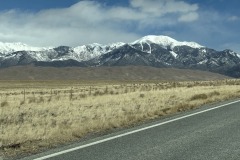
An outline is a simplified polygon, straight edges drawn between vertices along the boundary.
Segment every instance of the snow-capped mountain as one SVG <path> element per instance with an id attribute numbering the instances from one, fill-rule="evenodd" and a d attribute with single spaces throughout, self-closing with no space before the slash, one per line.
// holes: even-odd
<path id="1" fill-rule="evenodd" d="M 96 43 L 81 46 L 73 47 L 63 46 L 55 47 L 34 47 L 21 43 L 4 43 L 0 42 L 0 59 L 6 59 L 4 60 L 11 58 L 19 59 L 23 54 L 23 53 L 27 52 L 27 55 L 31 57 L 33 60 L 38 61 L 45 61 L 47 62 L 56 61 L 75 60 L 79 62 L 84 61 L 86 61 L 104 54 L 124 45 L 125 43 L 120 42 L 107 45 L 103 45 Z"/>
<path id="2" fill-rule="evenodd" d="M 26 65 L 31 64 L 39 66 L 54 66 L 58 67 L 71 66 L 112 66 L 135 65 L 141 65 L 159 67 L 167 67 L 186 68 L 206 70 L 225 74 L 236 77 L 240 77 L 240 55 L 230 50 L 218 51 L 206 47 L 194 42 L 181 42 L 166 36 L 159 36 L 149 35 L 141 38 L 131 43 L 125 43 L 121 42 L 104 45 L 96 43 L 74 47 L 64 46 L 43 48 L 39 47 L 33 47 L 20 43 L 0 43 L 0 67 L 6 67 L 20 65 Z"/>
<path id="3" fill-rule="evenodd" d="M 202 48 L 205 46 L 202 46 L 195 42 L 185 42 L 187 41 L 181 42 L 176 40 L 170 37 L 166 36 L 162 36 L 148 35 L 150 36 L 146 36 L 140 39 L 135 41 L 136 42 L 131 43 L 132 45 L 139 44 L 148 44 L 150 47 L 150 44 L 155 44 L 159 45 L 164 48 L 166 49 L 169 48 L 173 49 L 174 47 L 179 46 L 188 46 L 192 48 Z"/>

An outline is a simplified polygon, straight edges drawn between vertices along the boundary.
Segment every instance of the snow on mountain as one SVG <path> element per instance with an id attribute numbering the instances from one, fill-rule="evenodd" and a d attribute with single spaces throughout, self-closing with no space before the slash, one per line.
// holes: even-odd
<path id="1" fill-rule="evenodd" d="M 237 55 L 240 59 L 240 53 L 237 53 Z"/>
<path id="2" fill-rule="evenodd" d="M 33 51 L 29 51 L 28 54 L 32 57 L 33 57 L 38 61 L 51 61 L 49 58 L 49 57 L 46 52 L 44 52 L 38 51 L 40 52 Z"/>
<path id="3" fill-rule="evenodd" d="M 166 36 L 160 36 L 151 35 L 143 37 L 142 38 L 131 43 L 132 45 L 137 44 L 141 44 L 145 43 L 150 44 L 152 43 L 160 45 L 164 48 L 170 47 L 173 48 L 176 46 L 188 46 L 194 48 L 200 48 L 204 47 L 197 43 L 193 42 L 187 42 L 185 41 L 181 42 L 174 39 L 170 37 Z"/>
<path id="4" fill-rule="evenodd" d="M 236 55 L 237 56 L 240 58 L 240 53 L 237 53 L 231 50 L 229 50 L 229 53 L 234 56 Z"/>
<path id="5" fill-rule="evenodd" d="M 23 43 L 8 43 L 0 42 L 0 53 L 5 54 L 6 54 L 18 51 L 43 51 L 49 49 L 50 49 L 50 47 L 48 48 L 38 47 L 34 47 L 27 45 Z"/>
<path id="6" fill-rule="evenodd" d="M 83 60 L 87 60 L 95 57 L 100 55 L 104 52 L 101 44 L 95 43 L 93 44 L 78 46 L 74 48 L 73 47 L 73 51 L 79 56 L 79 59 Z"/>
<path id="7" fill-rule="evenodd" d="M 48 61 L 46 62 L 55 61 L 62 61 L 66 60 L 71 59 L 78 61 L 86 61 L 99 56 L 103 54 L 107 53 L 115 49 L 124 45 L 125 43 L 120 42 L 107 45 L 104 45 L 96 43 L 74 47 L 61 47 L 56 50 L 56 48 L 52 47 L 45 48 L 43 47 L 35 47 L 31 46 L 21 43 L 6 43 L 0 42 L 0 56 L 4 59 L 12 57 L 18 55 L 11 55 L 12 53 L 20 51 L 27 51 L 29 55 L 33 58 L 38 61 Z M 65 53 L 66 54 L 61 55 L 61 51 Z M 66 49 L 67 48 L 67 53 L 65 49 Z M 62 56 L 59 57 L 59 54 Z"/>
<path id="8" fill-rule="evenodd" d="M 115 49 L 120 47 L 126 44 L 127 43 L 120 42 L 116 42 L 118 43 L 112 43 L 108 45 L 111 49 Z"/>
<path id="9" fill-rule="evenodd" d="M 171 55 L 172 54 L 176 59 L 178 55 L 176 55 L 178 54 L 173 51 L 170 51 Z"/>
<path id="10" fill-rule="evenodd" d="M 109 52 L 126 44 L 122 42 L 117 42 L 119 43 L 114 43 L 106 45 L 104 45 L 96 43 L 85 45 L 80 46 L 73 48 L 73 51 L 79 56 L 79 60 L 77 61 L 86 61 L 96 57 L 100 56 Z"/>

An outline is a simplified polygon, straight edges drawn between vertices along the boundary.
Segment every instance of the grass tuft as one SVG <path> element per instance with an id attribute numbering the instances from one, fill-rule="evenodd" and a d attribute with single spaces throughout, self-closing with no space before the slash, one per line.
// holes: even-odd
<path id="1" fill-rule="evenodd" d="M 203 93 L 199 94 L 197 94 L 192 96 L 190 99 L 190 101 L 200 100 L 204 100 L 208 98 L 208 95 Z"/>
<path id="2" fill-rule="evenodd" d="M 146 97 L 145 96 L 142 92 L 139 97 L 142 98 Z"/>
<path id="3" fill-rule="evenodd" d="M 6 101 L 2 102 L 1 103 L 1 107 L 4 107 L 9 106 L 9 103 Z"/>

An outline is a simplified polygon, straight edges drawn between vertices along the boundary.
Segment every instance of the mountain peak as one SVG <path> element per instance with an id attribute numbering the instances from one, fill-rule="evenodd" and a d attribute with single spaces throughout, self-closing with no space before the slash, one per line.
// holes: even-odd
<path id="1" fill-rule="evenodd" d="M 0 53 L 7 54 L 12 52 L 21 51 L 42 51 L 48 49 L 50 49 L 50 46 L 49 48 L 37 47 L 30 46 L 26 44 L 19 42 L 14 43 L 0 42 Z"/>
<path id="2" fill-rule="evenodd" d="M 205 47 L 195 42 L 187 42 L 185 41 L 181 42 L 174 39 L 170 37 L 161 35 L 158 36 L 154 35 L 148 35 L 143 37 L 138 40 L 137 40 L 130 44 L 134 44 L 141 43 L 139 44 L 146 43 L 152 43 L 160 45 L 165 48 L 169 47 L 174 48 L 176 46 L 188 46 L 194 48 L 200 48 Z"/>

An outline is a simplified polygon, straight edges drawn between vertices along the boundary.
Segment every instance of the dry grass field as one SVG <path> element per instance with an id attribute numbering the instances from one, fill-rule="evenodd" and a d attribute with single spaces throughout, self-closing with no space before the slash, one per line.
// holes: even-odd
<path id="1" fill-rule="evenodd" d="M 43 148 L 53 147 L 60 144 L 73 141 L 78 140 L 90 134 L 107 131 L 116 128 L 127 127 L 138 123 L 170 114 L 195 108 L 205 104 L 229 99 L 240 98 L 240 80 L 230 80 L 212 81 L 197 81 L 175 82 L 160 82 L 154 81 L 144 82 L 127 82 L 123 83 L 111 82 L 104 83 L 69 81 L 0 81 L 0 122 L 1 126 L 0 137 L 0 141 L 2 144 L 0 149 L 6 156 L 29 152 L 33 153 Z"/>

